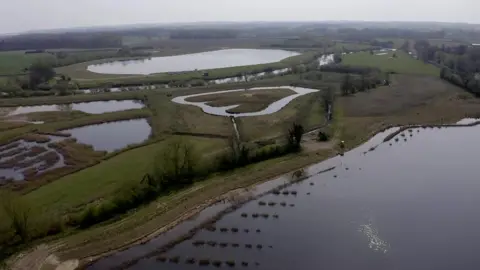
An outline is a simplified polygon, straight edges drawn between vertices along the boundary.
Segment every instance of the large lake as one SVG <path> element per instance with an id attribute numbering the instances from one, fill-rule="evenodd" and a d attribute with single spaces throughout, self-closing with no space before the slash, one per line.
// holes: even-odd
<path id="1" fill-rule="evenodd" d="M 472 127 L 428 128 L 414 128 L 403 132 L 387 142 L 383 142 L 384 137 L 398 128 L 379 134 L 365 144 L 345 154 L 307 168 L 304 173 L 309 176 L 306 180 L 257 197 L 236 210 L 223 214 L 210 225 L 194 232 L 193 237 L 178 244 L 167 250 L 161 250 L 162 246 L 207 220 L 221 210 L 229 207 L 229 203 L 215 205 L 200 213 L 195 219 L 187 221 L 170 231 L 143 245 L 138 245 L 96 262 L 89 269 L 110 269 L 123 263 L 124 269 L 215 269 L 215 263 L 225 268 L 233 264 L 238 268 L 247 268 L 270 270 L 288 270 L 292 269 L 313 270 L 319 269 L 338 270 L 350 269 L 361 270 L 379 269 L 384 270 L 450 270 L 454 269 L 471 270 L 480 269 L 480 180 L 478 176 L 478 167 L 480 126 Z M 289 177 L 282 177 L 247 191 L 253 196 L 290 181 Z"/>
<path id="2" fill-rule="evenodd" d="M 229 49 L 182 55 L 163 57 L 156 57 L 148 59 L 127 61 L 117 61 L 95 65 L 90 65 L 87 69 L 92 72 L 106 74 L 133 74 L 146 75 L 154 73 L 175 72 L 212 69 L 251 65 L 273 63 L 289 57 L 299 55 L 299 53 L 295 52 L 282 50 L 240 49 Z"/>

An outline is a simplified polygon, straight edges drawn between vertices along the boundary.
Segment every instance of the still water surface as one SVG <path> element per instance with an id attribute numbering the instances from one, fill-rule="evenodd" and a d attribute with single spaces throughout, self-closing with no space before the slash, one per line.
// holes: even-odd
<path id="1" fill-rule="evenodd" d="M 236 211 L 225 215 L 215 224 L 217 229 L 214 233 L 203 229 L 190 240 L 185 241 L 162 255 L 169 257 L 179 256 L 179 263 L 161 262 L 153 252 L 168 241 L 183 234 L 215 212 L 228 207 L 228 203 L 215 205 L 201 213 L 195 221 L 189 221 L 143 245 L 136 246 L 99 261 L 89 268 L 94 269 L 107 269 L 138 257 L 138 261 L 128 269 L 211 269 L 215 266 L 201 267 L 196 263 L 191 265 L 186 263 L 187 258 L 219 260 L 226 267 L 225 262 L 232 259 L 239 268 L 244 261 L 252 268 L 269 270 L 290 269 L 344 269 L 421 270 L 480 269 L 480 235 L 478 231 L 480 227 L 480 181 L 478 177 L 478 167 L 480 126 L 471 127 L 431 128 L 427 129 L 417 128 L 402 132 L 389 142 L 382 143 L 384 137 L 396 129 L 379 134 L 363 145 L 345 154 L 307 168 L 305 173 L 311 176 L 306 180 L 281 190 L 291 192 L 287 195 L 269 193 L 244 205 Z M 254 195 L 288 181 L 288 177 L 282 177 L 248 191 Z M 216 247 L 191 245 L 196 240 L 217 241 Z M 268 214 L 269 218 L 253 217 L 253 213 Z M 259 201 L 276 203 L 271 206 L 259 205 Z M 327 172 L 315 174 L 331 166 L 336 168 Z M 229 232 L 220 232 L 220 228 L 228 228 Z M 238 228 L 239 232 L 232 232 L 231 228 Z M 226 243 L 227 247 L 221 247 L 218 243 Z M 245 219 L 242 213 L 249 214 Z"/>
<path id="2" fill-rule="evenodd" d="M 277 62 L 289 57 L 299 55 L 299 53 L 290 51 L 280 50 L 239 49 L 227 49 L 223 50 L 173 56 L 161 57 L 155 57 L 148 59 L 125 61 L 118 61 L 88 66 L 88 70 L 92 72 L 106 74 L 139 74 L 146 75 L 154 73 L 187 71 L 212 69 L 251 65 L 271 63 Z"/>
<path id="3" fill-rule="evenodd" d="M 17 115 L 37 112 L 60 111 L 81 111 L 86 113 L 95 114 L 99 114 L 118 111 L 133 109 L 139 109 L 144 107 L 144 105 L 141 101 L 135 100 L 122 100 L 118 101 L 114 100 L 107 101 L 99 101 L 78 103 L 55 105 L 47 105 L 25 106 L 6 108 L 4 108 L 1 110 L 5 116 L 12 116 Z"/>
<path id="4" fill-rule="evenodd" d="M 95 150 L 111 152 L 124 148 L 131 144 L 137 144 L 147 140 L 151 132 L 151 128 L 146 119 L 138 119 L 136 120 L 120 121 L 87 126 L 65 130 L 62 132 L 69 133 L 81 143 L 89 145 L 92 145 Z"/>

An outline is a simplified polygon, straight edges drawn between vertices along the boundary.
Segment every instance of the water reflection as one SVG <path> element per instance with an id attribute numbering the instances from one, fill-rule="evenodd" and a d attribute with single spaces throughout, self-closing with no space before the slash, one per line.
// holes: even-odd
<path id="1" fill-rule="evenodd" d="M 274 113 L 280 110 L 293 100 L 301 96 L 319 91 L 320 90 L 297 87 L 287 86 L 281 86 L 279 87 L 262 87 L 246 89 L 229 90 L 196 94 L 185 96 L 175 97 L 172 101 L 176 103 L 187 105 L 191 105 L 199 107 L 206 113 L 209 114 L 223 116 L 232 116 L 236 117 L 255 116 L 265 115 Z M 207 104 L 207 102 L 191 102 L 186 100 L 189 98 L 208 95 L 237 92 L 244 92 L 260 90 L 264 90 L 267 89 L 289 89 L 298 93 L 286 97 L 272 103 L 268 107 L 261 111 L 256 112 L 242 113 L 232 113 L 226 112 L 240 105 L 234 105 L 219 107 L 213 107 Z"/>
<path id="2" fill-rule="evenodd" d="M 107 74 L 139 74 L 146 75 L 154 73 L 173 72 L 182 72 L 186 71 L 214 69 L 238 66 L 242 66 L 273 63 L 289 57 L 298 55 L 300 53 L 282 50 L 276 50 L 238 49 L 228 49 L 222 50 L 182 55 L 162 57 L 154 57 L 150 59 L 146 59 L 130 61 L 121 61 L 111 62 L 107 64 L 92 65 L 87 68 L 91 72 Z"/>
<path id="3" fill-rule="evenodd" d="M 22 106 L 11 109 L 7 112 L 6 116 L 12 116 L 37 112 L 61 111 L 65 112 L 74 110 L 92 114 L 102 114 L 102 113 L 119 111 L 133 109 L 139 109 L 144 107 L 143 101 L 135 100 L 122 100 L 118 101 L 114 100 L 107 101 L 99 101 L 67 104 L 51 105 Z"/>
<path id="4" fill-rule="evenodd" d="M 225 214 L 211 226 L 217 229 L 204 228 L 189 239 L 164 252 L 156 253 L 153 240 L 145 246 L 137 246 L 94 264 L 90 269 L 105 269 L 101 266 L 114 266 L 135 258 L 140 258 L 127 269 L 202 269 L 198 263 L 189 264 L 187 259 L 218 261 L 225 266 L 227 261 L 234 261 L 237 266 L 246 261 L 257 269 L 277 270 L 282 269 L 406 269 L 413 270 L 436 269 L 480 269 L 480 259 L 477 255 L 480 245 L 478 206 L 480 202 L 480 183 L 477 171 L 480 145 L 476 143 L 480 134 L 480 126 L 468 127 L 428 128 L 413 128 L 401 132 L 388 142 L 383 142 L 384 138 L 398 128 L 379 134 L 362 146 L 347 153 L 305 169 L 305 173 L 310 176 L 307 180 L 286 186 L 275 192 L 266 194 L 245 204 L 235 211 Z M 194 224 L 184 225 L 173 233 L 167 233 L 155 239 L 157 244 L 166 239 L 173 239 L 190 230 Z M 289 175 L 264 184 L 263 188 L 271 188 L 288 182 Z M 212 242 L 212 245 L 197 245 L 198 241 Z M 178 256 L 178 263 L 167 260 Z M 258 194 L 260 186 L 252 194 Z"/>
<path id="5" fill-rule="evenodd" d="M 147 140 L 151 132 L 151 128 L 146 119 L 139 119 L 135 120 L 122 121 L 92 125 L 66 130 L 64 132 L 69 133 L 81 143 L 93 146 L 95 150 L 112 152 L 127 147 L 128 145 L 141 143 L 146 140 Z"/>

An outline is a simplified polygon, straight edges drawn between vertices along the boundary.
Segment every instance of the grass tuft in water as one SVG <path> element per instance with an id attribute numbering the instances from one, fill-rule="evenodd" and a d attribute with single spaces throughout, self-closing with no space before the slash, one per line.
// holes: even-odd
<path id="1" fill-rule="evenodd" d="M 297 195 L 297 191 L 291 191 L 291 194 L 296 195 Z"/>
<path id="2" fill-rule="evenodd" d="M 288 206 L 293 207 L 295 206 L 295 204 L 291 204 Z"/>
<path id="3" fill-rule="evenodd" d="M 263 201 L 259 201 L 259 203 L 258 204 L 262 206 L 263 206 L 267 204 Z"/>
<path id="4" fill-rule="evenodd" d="M 241 216 L 242 217 L 246 218 L 247 216 L 248 218 L 248 214 L 246 213 L 242 213 Z"/>
<path id="5" fill-rule="evenodd" d="M 252 247 L 252 245 L 250 244 L 245 244 L 245 248 L 251 249 Z"/>
<path id="6" fill-rule="evenodd" d="M 289 191 L 283 191 L 282 194 L 285 195 L 289 195 Z"/>
<path id="7" fill-rule="evenodd" d="M 178 256 L 174 256 L 176 257 L 171 257 L 169 260 L 169 262 L 178 264 L 180 260 L 180 257 Z"/>
<path id="8" fill-rule="evenodd" d="M 278 190 L 274 190 L 272 193 L 275 195 L 279 195 L 280 193 L 280 191 Z"/>
<path id="9" fill-rule="evenodd" d="M 238 248 L 239 246 L 239 244 L 237 243 L 232 243 L 231 246 L 235 248 Z"/>
<path id="10" fill-rule="evenodd" d="M 164 262 L 168 261 L 167 260 L 167 257 L 163 256 L 159 256 L 158 258 L 157 256 L 157 261 Z"/>
<path id="11" fill-rule="evenodd" d="M 223 248 L 224 248 L 228 246 L 228 243 L 223 242 L 218 245 Z"/>
<path id="12" fill-rule="evenodd" d="M 274 202 L 270 202 L 269 201 L 268 206 L 274 206 L 277 204 Z"/>
<path id="13" fill-rule="evenodd" d="M 259 216 L 259 214 L 257 213 L 255 213 L 253 214 L 252 215 L 253 218 L 258 218 Z"/>
<path id="14" fill-rule="evenodd" d="M 287 205 L 286 202 L 281 202 L 280 205 L 284 207 Z"/>
<path id="15" fill-rule="evenodd" d="M 262 231 L 259 229 L 257 229 L 256 232 L 259 233 Z"/>
<path id="16" fill-rule="evenodd" d="M 206 266 L 210 265 L 210 260 L 208 259 L 203 259 L 199 260 L 199 265 L 202 266 Z M 212 264 L 216 262 L 215 260 Z M 220 264 L 218 265 L 221 265 L 221 261 Z"/>
<path id="17" fill-rule="evenodd" d="M 235 228 L 231 228 L 231 231 L 234 233 L 236 233 L 240 230 L 238 228 L 234 227 Z"/>
<path id="18" fill-rule="evenodd" d="M 269 216 L 269 214 L 265 213 L 264 213 L 260 215 L 264 218 L 268 218 Z"/>
<path id="19" fill-rule="evenodd" d="M 217 243 L 216 241 L 208 241 L 207 244 L 208 245 L 212 247 L 214 247 L 218 244 Z"/>
<path id="20" fill-rule="evenodd" d="M 274 213 L 273 218 L 278 219 L 279 217 L 276 213 L 275 215 Z"/>
<path id="21" fill-rule="evenodd" d="M 220 232 L 228 232 L 228 228 L 220 228 Z"/>
<path id="22" fill-rule="evenodd" d="M 244 229 L 245 234 L 246 233 L 249 233 L 249 229 Z"/>
<path id="23" fill-rule="evenodd" d="M 195 246 L 201 246 L 205 245 L 205 241 L 201 240 L 197 240 L 191 243 Z"/>
<path id="24" fill-rule="evenodd" d="M 216 231 L 216 227 L 212 226 L 208 226 L 207 228 L 206 226 L 206 230 L 211 232 L 215 232 Z"/>
<path id="25" fill-rule="evenodd" d="M 234 267 L 235 265 L 235 261 L 230 260 L 225 262 L 227 266 L 228 265 L 230 267 Z"/>
<path id="26" fill-rule="evenodd" d="M 256 249 L 262 249 L 264 247 L 260 244 L 259 243 L 256 247 L 258 248 Z"/>
<path id="27" fill-rule="evenodd" d="M 196 260 L 193 258 L 187 258 L 185 262 L 187 264 L 195 264 Z"/>
<path id="28" fill-rule="evenodd" d="M 244 267 L 247 267 L 248 266 L 248 262 L 243 262 L 240 264 Z"/>

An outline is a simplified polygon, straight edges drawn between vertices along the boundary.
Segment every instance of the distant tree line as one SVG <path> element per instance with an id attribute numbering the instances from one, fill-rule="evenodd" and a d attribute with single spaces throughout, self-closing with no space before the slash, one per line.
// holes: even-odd
<path id="1" fill-rule="evenodd" d="M 181 30 L 172 30 L 170 33 L 170 38 L 173 39 L 214 39 L 237 38 L 237 31 L 230 29 L 183 29 Z"/>
<path id="2" fill-rule="evenodd" d="M 7 37 L 0 39 L 0 51 L 23 50 L 43 50 L 50 49 L 73 48 L 95 49 L 100 48 L 117 48 L 122 46 L 122 40 L 121 36 L 112 34 L 96 33 L 61 33 L 59 34 L 26 34 Z"/>
<path id="3" fill-rule="evenodd" d="M 476 95 L 480 95 L 480 48 L 475 46 L 460 45 L 454 46 L 431 46 L 427 40 L 420 40 L 416 42 L 415 47 L 419 59 L 425 62 L 436 65 L 441 68 L 440 78 L 444 79 L 473 93 Z"/>

